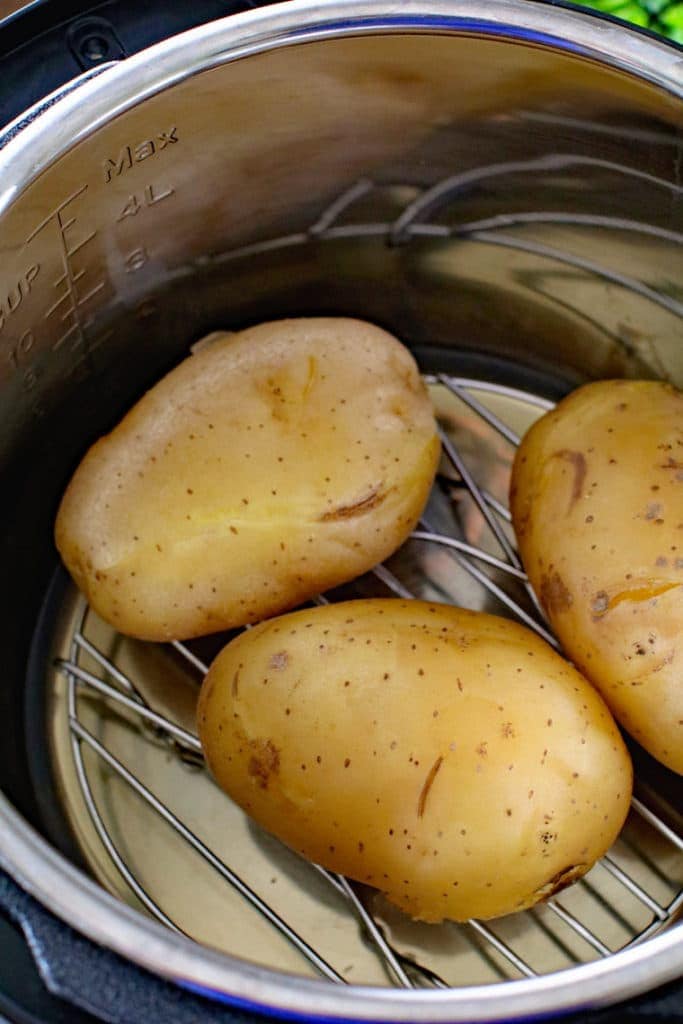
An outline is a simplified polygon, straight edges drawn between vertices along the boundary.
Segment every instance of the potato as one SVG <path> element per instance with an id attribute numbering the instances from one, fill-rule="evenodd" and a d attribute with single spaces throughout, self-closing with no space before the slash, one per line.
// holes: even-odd
<path id="1" fill-rule="evenodd" d="M 202 687 L 198 709 L 199 733 L 208 764 L 219 785 L 256 821 L 309 859 L 377 888 L 407 913 L 421 920 L 489 918 L 534 905 L 582 875 L 616 838 L 629 808 L 632 779 L 629 755 L 604 701 L 573 667 L 528 629 L 499 617 L 418 601 L 373 598 L 295 612 L 261 624 L 230 642 L 213 662 Z"/>
<path id="2" fill-rule="evenodd" d="M 533 425 L 518 450 L 512 474 L 511 508 L 521 556 L 529 578 L 567 655 L 602 694 L 619 722 L 656 758 L 678 773 L 683 773 L 683 395 L 665 383 L 617 380 L 592 383 L 581 387 Z"/>
<path id="3" fill-rule="evenodd" d="M 275 321 L 220 338 L 188 358 L 151 389 L 112 431 L 89 450 L 67 488 L 56 519 L 56 544 L 68 569 L 96 611 L 121 632 L 149 640 L 184 639 L 252 622 L 294 606 L 320 591 L 357 577 L 393 552 L 412 531 L 427 499 L 441 450 L 433 412 L 412 356 L 395 338 L 373 325 L 352 319 L 313 319 Z"/>

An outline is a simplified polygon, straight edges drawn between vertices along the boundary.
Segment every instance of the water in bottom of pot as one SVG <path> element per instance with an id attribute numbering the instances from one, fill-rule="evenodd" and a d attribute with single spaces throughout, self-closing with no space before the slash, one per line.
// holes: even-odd
<path id="1" fill-rule="evenodd" d="M 91 873 L 111 892 L 201 943 L 277 969 L 352 983 L 425 987 L 486 984 L 557 971 L 643 941 L 673 921 L 683 904 L 683 841 L 679 811 L 642 775 L 627 824 L 614 846 L 583 880 L 531 911 L 486 923 L 428 925 L 411 921 L 373 891 L 315 867 L 260 830 L 214 784 L 205 772 L 195 733 L 194 710 L 203 669 L 227 638 L 218 635 L 188 644 L 154 645 L 123 638 L 98 619 L 71 585 L 64 583 L 54 620 L 46 669 L 49 738 L 54 783 L 80 853 Z M 545 628 L 517 560 L 505 501 L 515 441 L 550 404 L 534 394 L 471 379 L 433 375 L 427 379 L 446 441 L 441 468 L 417 533 L 383 566 L 320 601 L 395 594 L 453 603 L 520 619 L 544 635 Z"/>

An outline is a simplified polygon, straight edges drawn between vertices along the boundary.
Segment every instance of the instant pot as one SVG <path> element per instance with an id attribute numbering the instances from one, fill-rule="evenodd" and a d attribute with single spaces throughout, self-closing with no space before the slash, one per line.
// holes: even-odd
<path id="1" fill-rule="evenodd" d="M 550 639 L 515 552 L 505 497 L 512 451 L 531 421 L 579 383 L 602 377 L 656 378 L 683 386 L 683 49 L 599 16 L 536 0 L 303 0 L 273 5 L 200 1 L 187 4 L 29 4 L 0 24 L 0 270 L 2 553 L 5 585 L 0 702 L 0 1014 L 13 1021 L 251 1021 L 263 1014 L 283 1019 L 441 1021 L 683 1019 L 683 797 L 680 780 L 633 748 L 637 782 L 631 816 L 619 841 L 585 879 L 533 911 L 497 921 L 428 927 L 406 920 L 374 893 L 306 863 L 254 827 L 207 779 L 192 715 L 200 677 L 221 639 L 171 645 L 141 644 L 116 635 L 90 611 L 58 565 L 51 534 L 57 502 L 81 454 L 145 389 L 213 332 L 285 316 L 342 315 L 366 318 L 394 332 L 412 349 L 435 401 L 444 435 L 444 461 L 420 528 L 400 553 L 342 593 L 423 596 L 511 614 Z"/>

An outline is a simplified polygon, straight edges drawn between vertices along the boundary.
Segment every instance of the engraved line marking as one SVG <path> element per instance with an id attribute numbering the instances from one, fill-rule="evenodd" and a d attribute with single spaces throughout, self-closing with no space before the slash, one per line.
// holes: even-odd
<path id="1" fill-rule="evenodd" d="M 171 185 L 158 193 L 155 192 L 154 184 L 150 184 L 145 187 L 144 192 L 146 205 L 151 206 L 174 194 L 175 191 Z"/>
<path id="2" fill-rule="evenodd" d="M 55 341 L 52 347 L 52 351 L 58 351 L 66 340 L 75 332 L 82 331 L 79 323 L 73 325 Z"/>
<path id="3" fill-rule="evenodd" d="M 53 287 L 57 288 L 66 281 L 66 275 L 62 274 L 60 277 L 53 282 Z M 76 281 L 80 280 L 86 273 L 85 269 L 81 269 L 78 273 L 73 276 L 73 280 Z"/>
<path id="4" fill-rule="evenodd" d="M 78 300 L 77 305 L 79 307 L 85 304 L 95 295 L 105 287 L 104 282 L 101 282 L 95 286 L 84 296 Z"/>
<path id="5" fill-rule="evenodd" d="M 53 304 L 47 311 L 44 316 L 46 320 L 56 311 L 63 302 L 69 298 L 69 292 L 65 291 Z"/>
<path id="6" fill-rule="evenodd" d="M 27 238 L 24 244 L 28 244 L 45 226 L 71 202 L 87 190 L 88 186 L 87 183 L 78 189 L 64 200 L 49 214 L 39 224 L 31 233 Z"/>
<path id="7" fill-rule="evenodd" d="M 87 236 L 82 240 L 67 250 L 67 257 L 70 258 L 78 252 L 81 248 L 95 237 L 98 232 L 94 231 Z"/>
<path id="8" fill-rule="evenodd" d="M 58 228 L 58 242 L 64 273 L 67 292 L 70 298 L 70 310 L 61 317 L 64 322 L 72 314 L 75 322 L 72 329 L 77 331 L 80 343 L 85 347 L 86 340 L 78 312 L 79 299 L 73 270 L 69 262 L 69 253 L 65 236 L 65 229 L 62 225 L 61 217 L 57 216 L 56 221 Z"/>
<path id="9" fill-rule="evenodd" d="M 115 332 L 113 328 L 108 330 L 94 339 L 90 343 L 90 353 L 94 349 L 107 342 L 110 338 L 114 336 Z"/>
<path id="10" fill-rule="evenodd" d="M 57 217 L 60 227 L 65 231 L 75 223 L 76 219 L 75 217 L 72 217 L 65 223 L 62 222 L 62 214 L 60 210 L 57 214 Z"/>

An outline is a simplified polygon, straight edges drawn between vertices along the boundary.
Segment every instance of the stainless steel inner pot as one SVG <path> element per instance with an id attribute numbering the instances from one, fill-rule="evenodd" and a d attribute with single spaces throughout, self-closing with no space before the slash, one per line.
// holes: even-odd
<path id="1" fill-rule="evenodd" d="M 50 528 L 59 495 L 80 453 L 153 381 L 208 332 L 288 315 L 346 314 L 368 318 L 390 329 L 412 347 L 440 402 L 456 427 L 483 402 L 485 430 L 470 421 L 463 437 L 474 462 L 485 448 L 496 452 L 491 412 L 521 431 L 541 409 L 583 380 L 615 376 L 663 378 L 683 387 L 682 55 L 678 49 L 589 16 L 526 0 L 304 3 L 296 1 L 195 29 L 78 83 L 11 126 L 0 141 L 0 309 L 4 565 L 17 586 L 16 611 L 3 622 L 8 716 L 20 702 L 31 638 L 54 561 Z M 347 986 L 303 976 L 289 956 L 257 954 L 261 935 L 236 918 L 237 950 L 209 928 L 202 945 L 142 914 L 145 893 L 127 891 L 110 850 L 76 807 L 84 794 L 78 725 L 105 746 L 116 731 L 105 714 L 84 710 L 53 665 L 55 656 L 75 661 L 83 651 L 111 682 L 119 672 L 142 673 L 165 714 L 191 729 L 192 692 L 179 683 L 170 702 L 155 681 L 177 671 L 163 652 L 127 648 L 91 620 L 76 595 L 60 589 L 51 604 L 43 669 L 45 713 L 30 712 L 24 748 L 16 733 L 5 746 L 0 821 L 0 862 L 29 891 L 82 933 L 167 978 L 237 1001 L 283 1013 L 361 1019 L 445 1021 L 502 1019 L 612 1003 L 680 976 L 683 933 L 675 921 L 683 885 L 680 783 L 639 757 L 640 794 L 668 847 L 658 863 L 668 911 L 625 949 L 610 946 L 597 958 L 570 951 L 568 963 L 527 978 L 519 964 L 457 981 L 397 992 L 371 971 Z M 120 850 L 145 874 L 163 840 L 139 823 L 126 832 L 128 805 L 96 758 L 89 780 Z M 193 795 L 192 744 L 180 731 L 175 753 L 162 745 L 155 780 Z M 246 847 L 286 876 L 295 902 L 308 900 L 317 883 L 253 835 Z M 180 854 L 167 875 L 166 898 L 197 902 L 193 870 Z M 481 599 L 430 564 L 430 586 L 445 586 L 449 598 L 493 608 L 500 597 Z M 76 866 L 52 845 L 55 801 L 69 823 Z M 38 759 L 52 777 L 34 800 L 19 795 L 19 772 L 35 773 Z M 404 590 L 424 560 L 407 557 L 379 582 Z M 417 940 L 379 912 L 385 934 L 412 954 Z M 217 817 L 226 800 L 212 791 L 205 806 Z M 235 836 L 249 828 L 225 808 Z M 201 911 L 211 913 L 214 889 L 206 889 Z M 38 735 L 48 736 L 49 750 L 36 750 Z"/>

